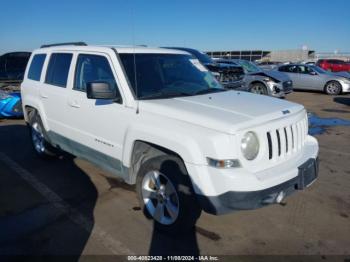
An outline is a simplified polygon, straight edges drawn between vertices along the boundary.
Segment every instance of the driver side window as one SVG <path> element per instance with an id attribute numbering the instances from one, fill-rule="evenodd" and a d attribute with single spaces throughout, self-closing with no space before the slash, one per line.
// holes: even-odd
<path id="1" fill-rule="evenodd" d="M 109 84 L 111 88 L 118 88 L 108 61 L 105 56 L 82 54 L 78 56 L 75 73 L 74 88 L 72 89 L 79 91 L 86 92 L 87 83 L 92 82 L 105 82 Z"/>

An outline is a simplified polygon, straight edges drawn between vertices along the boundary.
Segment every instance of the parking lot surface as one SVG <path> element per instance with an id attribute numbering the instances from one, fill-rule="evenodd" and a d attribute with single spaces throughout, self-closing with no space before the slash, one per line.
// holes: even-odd
<path id="1" fill-rule="evenodd" d="M 312 115 L 318 119 L 312 126 L 320 145 L 320 171 L 318 180 L 310 187 L 289 197 L 283 205 L 275 205 L 252 211 L 244 211 L 223 216 L 202 215 L 198 221 L 196 229 L 182 237 L 171 237 L 155 231 L 151 222 L 144 217 L 139 207 L 134 188 L 110 177 L 111 175 L 83 160 L 65 154 L 58 159 L 42 160 L 37 157 L 31 147 L 28 131 L 23 120 L 0 120 L 0 254 L 71 255 L 147 254 L 153 255 L 186 254 L 213 254 L 217 255 L 230 254 L 265 254 L 302 255 L 306 254 L 325 255 L 350 255 L 350 139 L 350 95 L 333 97 L 318 93 L 295 92 L 286 99 L 303 104 Z"/>

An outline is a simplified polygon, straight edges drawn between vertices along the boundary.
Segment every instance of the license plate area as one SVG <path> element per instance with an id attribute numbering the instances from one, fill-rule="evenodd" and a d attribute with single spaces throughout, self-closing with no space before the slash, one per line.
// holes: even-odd
<path id="1" fill-rule="evenodd" d="M 302 165 L 298 167 L 299 171 L 298 177 L 299 179 L 297 187 L 298 190 L 302 190 L 309 185 L 317 178 L 318 172 L 318 160 L 312 159 L 310 159 L 307 161 Z"/>

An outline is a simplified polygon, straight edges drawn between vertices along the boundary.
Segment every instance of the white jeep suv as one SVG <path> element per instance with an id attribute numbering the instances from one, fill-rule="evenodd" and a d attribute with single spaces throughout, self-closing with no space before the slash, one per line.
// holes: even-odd
<path id="1" fill-rule="evenodd" d="M 186 52 L 177 50 L 144 47 L 88 46 L 83 43 L 45 45 L 32 53 L 21 88 L 25 118 L 30 130 L 34 149 L 41 156 L 53 155 L 60 149 L 92 162 L 129 184 L 135 184 L 140 202 L 147 216 L 153 218 L 156 228 L 170 232 L 180 232 L 194 225 L 202 210 L 212 214 L 224 214 L 235 210 L 254 209 L 268 204 L 281 202 L 286 196 L 309 185 L 316 179 L 318 171 L 318 144 L 316 139 L 308 135 L 308 123 L 306 111 L 301 105 L 269 97 L 224 89 L 203 65 Z"/>

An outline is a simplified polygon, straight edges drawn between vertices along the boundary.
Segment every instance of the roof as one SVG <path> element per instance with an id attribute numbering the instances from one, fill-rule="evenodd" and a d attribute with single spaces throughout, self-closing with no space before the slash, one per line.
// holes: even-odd
<path id="1" fill-rule="evenodd" d="M 113 48 L 114 49 L 119 53 L 149 53 L 180 54 L 190 54 L 186 52 L 178 50 L 168 49 L 155 47 L 135 46 L 131 46 L 109 45 L 108 46 L 92 45 L 83 46 L 77 45 L 59 45 L 57 46 L 53 46 L 45 47 L 38 49 L 34 51 L 35 53 L 45 51 L 91 51 L 104 52 L 109 51 Z"/>

